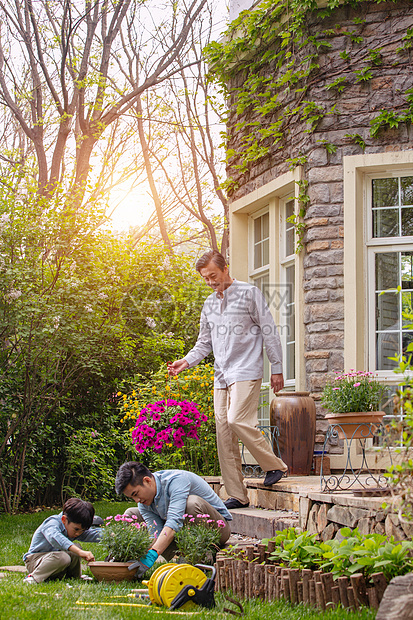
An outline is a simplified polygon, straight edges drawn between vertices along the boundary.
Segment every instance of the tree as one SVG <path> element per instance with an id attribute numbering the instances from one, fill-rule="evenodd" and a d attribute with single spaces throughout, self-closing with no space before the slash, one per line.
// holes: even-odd
<path id="1" fill-rule="evenodd" d="M 18 125 L 19 131 L 33 148 L 37 167 L 36 180 L 39 196 L 51 196 L 56 188 L 64 184 L 74 206 L 79 207 L 86 192 L 94 150 L 99 141 L 107 135 L 107 129 L 131 110 L 143 93 L 180 71 L 177 59 L 183 57 L 188 47 L 188 35 L 194 22 L 203 10 L 206 0 L 192 0 L 190 4 L 171 2 L 159 9 L 141 0 L 87 0 L 82 1 L 58 0 L 51 2 L 47 0 L 14 0 L 7 2 L 0 0 L 1 29 L 0 34 L 0 94 L 2 102 L 10 111 Z M 163 16 L 159 25 L 155 26 L 151 16 L 151 11 Z"/>
<path id="2" fill-rule="evenodd" d="M 188 37 L 191 43 L 189 52 L 178 57 L 179 72 L 157 87 L 146 92 L 140 96 L 134 109 L 146 171 L 150 184 L 150 189 L 159 222 L 159 212 L 165 221 L 169 220 L 169 228 L 162 222 L 162 237 L 170 246 L 188 238 L 192 240 L 199 238 L 205 246 L 205 237 L 209 246 L 226 254 L 228 250 L 228 202 L 221 185 L 221 176 L 223 172 L 223 150 L 217 146 L 220 126 L 218 107 L 222 107 L 223 103 L 218 92 L 206 79 L 207 71 L 202 56 L 202 48 L 210 42 L 213 22 L 212 7 L 208 7 L 201 18 L 192 27 Z"/>

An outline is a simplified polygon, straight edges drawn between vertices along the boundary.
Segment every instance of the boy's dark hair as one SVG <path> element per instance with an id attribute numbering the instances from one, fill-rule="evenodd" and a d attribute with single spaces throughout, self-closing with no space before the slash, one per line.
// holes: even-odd
<path id="1" fill-rule="evenodd" d="M 148 477 L 153 478 L 153 474 L 146 466 L 141 463 L 131 461 L 133 462 L 127 462 L 121 465 L 116 475 L 115 484 L 116 494 L 121 495 L 126 487 L 130 484 L 134 486 L 143 484 L 143 478 Z"/>
<path id="2" fill-rule="evenodd" d="M 90 528 L 92 524 L 95 512 L 93 505 L 91 503 L 78 498 L 70 498 L 65 503 L 63 507 L 63 513 L 67 518 L 69 522 L 80 524 L 85 530 Z"/>
<path id="3" fill-rule="evenodd" d="M 210 250 L 202 255 L 197 261 L 195 266 L 197 271 L 200 273 L 200 270 L 206 267 L 211 261 L 222 271 L 224 271 L 224 269 L 227 265 L 226 261 L 223 255 L 216 250 Z"/>

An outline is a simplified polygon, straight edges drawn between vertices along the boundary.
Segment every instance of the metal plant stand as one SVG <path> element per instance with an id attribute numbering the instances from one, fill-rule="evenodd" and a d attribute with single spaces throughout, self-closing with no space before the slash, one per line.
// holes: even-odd
<path id="1" fill-rule="evenodd" d="M 377 424 L 373 423 L 360 423 L 354 429 L 354 424 L 341 423 L 330 425 L 327 431 L 323 448 L 320 473 L 321 492 L 327 492 L 344 491 L 352 489 L 355 490 L 360 488 L 367 489 L 372 489 L 375 487 L 379 489 L 383 489 L 388 487 L 388 482 L 384 474 L 372 472 L 368 464 L 366 456 L 366 440 L 384 435 L 384 427 L 381 423 Z M 323 470 L 323 461 L 329 439 L 344 439 L 344 454 L 346 457 L 346 463 L 343 472 L 339 475 L 324 475 Z M 354 444 L 360 446 L 361 452 L 361 463 L 353 467 L 351 450 Z M 391 460 L 391 454 L 389 449 L 390 462 Z"/>
<path id="2" fill-rule="evenodd" d="M 277 426 L 265 425 L 258 425 L 257 427 L 262 433 L 270 444 L 276 456 L 281 457 L 278 438 L 279 436 L 279 430 Z M 242 469 L 245 478 L 260 478 L 265 476 L 265 473 L 258 464 L 254 465 L 250 465 L 246 463 L 244 453 L 245 447 L 242 443 L 241 455 L 242 461 Z"/>

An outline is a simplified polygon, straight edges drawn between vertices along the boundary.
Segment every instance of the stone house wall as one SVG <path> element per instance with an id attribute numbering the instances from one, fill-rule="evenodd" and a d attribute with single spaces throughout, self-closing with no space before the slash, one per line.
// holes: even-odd
<path id="1" fill-rule="evenodd" d="M 397 52 L 407 31 L 413 24 L 413 2 L 402 0 L 388 3 L 364 2 L 356 8 L 341 6 L 329 17 L 322 19 L 320 10 L 308 15 L 308 32 L 315 36 L 328 29 L 335 32 L 327 38 L 332 47 L 319 52 L 319 69 L 308 78 L 309 86 L 304 99 L 314 101 L 325 109 L 326 113 L 313 132 L 308 132 L 308 122 L 293 116 L 287 120 L 283 143 L 270 148 L 268 155 L 253 163 L 247 172 L 242 173 L 233 167 L 239 162 L 236 154 L 229 162 L 228 173 L 238 185 L 231 197 L 233 201 L 245 196 L 289 170 L 288 159 L 302 155 L 307 158 L 302 170 L 307 181 L 309 201 L 305 217 L 306 231 L 304 241 L 304 308 L 306 387 L 317 401 L 326 381 L 344 369 L 344 327 L 343 248 L 343 156 L 362 154 L 362 148 L 347 134 L 359 134 L 366 143 L 365 154 L 408 150 L 413 148 L 413 131 L 410 124 L 404 123 L 397 128 L 383 130 L 373 139 L 370 134 L 371 121 L 384 109 L 397 111 L 407 107 L 405 91 L 413 86 L 410 51 Z M 241 149 L 242 130 L 234 129 L 236 122 L 259 119 L 262 127 L 277 120 L 277 113 L 257 118 L 250 108 L 240 115 L 232 106 L 229 116 L 229 149 Z M 356 72 L 367 65 L 369 50 L 380 50 L 382 63 L 372 68 L 372 78 L 365 82 L 358 81 Z M 282 93 L 283 105 L 292 108 L 300 103 L 300 97 L 292 90 Z M 326 86 L 341 74 L 347 79 L 342 93 L 333 88 L 327 91 Z M 324 413 L 318 401 L 317 410 L 319 432 L 325 430 Z M 241 86 L 246 76 L 241 70 L 229 87 Z M 309 44 L 296 52 L 298 59 L 314 51 Z M 277 73 L 277 67 L 268 63 L 266 75 Z M 364 38 L 361 43 L 353 42 L 350 31 Z M 344 61 L 340 54 L 346 50 L 350 58 Z M 361 18 L 365 20 L 362 24 L 354 23 Z M 324 144 L 333 145 L 330 151 Z"/>

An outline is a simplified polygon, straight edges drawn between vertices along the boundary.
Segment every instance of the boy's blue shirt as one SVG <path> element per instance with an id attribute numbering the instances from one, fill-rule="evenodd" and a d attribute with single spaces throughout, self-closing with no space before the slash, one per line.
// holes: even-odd
<path id="1" fill-rule="evenodd" d="M 48 517 L 36 530 L 33 535 L 29 550 L 23 556 L 23 562 L 30 555 L 36 553 L 46 553 L 54 551 L 67 551 L 74 541 L 95 542 L 99 542 L 102 537 L 102 530 L 99 528 L 90 528 L 77 537 L 72 539 L 68 537 L 66 529 L 62 521 L 63 511 L 59 514 Z"/>

